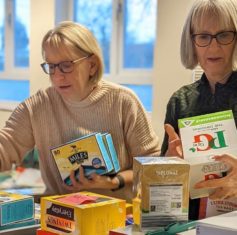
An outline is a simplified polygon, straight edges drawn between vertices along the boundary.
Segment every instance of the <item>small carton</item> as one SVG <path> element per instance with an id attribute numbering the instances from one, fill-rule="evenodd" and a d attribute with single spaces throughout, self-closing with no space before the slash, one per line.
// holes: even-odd
<path id="1" fill-rule="evenodd" d="M 189 191 L 189 173 L 190 165 L 185 161 L 177 157 L 135 157 L 133 166 L 134 176 L 134 192 L 133 207 L 134 223 L 140 225 L 141 230 L 146 228 L 155 229 L 161 226 L 165 226 L 175 221 L 188 221 Z"/>
<path id="2" fill-rule="evenodd" d="M 108 174 L 115 174 L 119 172 L 120 170 L 120 166 L 117 154 L 114 146 L 113 141 L 111 134 L 107 133 L 103 133 L 105 134 L 102 134 L 102 136 L 105 146 L 113 164 L 113 168 L 115 169 Z"/>
<path id="3" fill-rule="evenodd" d="M 49 231 L 55 233 L 73 235 L 83 234 L 94 235 L 107 235 L 111 229 L 125 226 L 126 212 L 126 201 L 93 193 L 87 192 L 81 192 L 72 194 L 56 196 L 45 197 L 41 198 L 41 226 L 42 230 Z"/>
<path id="4" fill-rule="evenodd" d="M 225 111 L 202 115 L 178 120 L 184 156 L 184 159 L 188 161 L 191 165 L 190 174 L 190 198 L 197 198 L 209 196 L 213 189 L 195 189 L 194 186 L 198 181 L 222 177 L 228 169 L 224 163 L 218 162 L 213 160 L 213 156 L 227 153 L 237 155 L 237 149 L 236 145 L 237 141 L 237 133 L 232 111 L 230 110 Z"/>
<path id="5" fill-rule="evenodd" d="M 113 165 L 110 158 L 103 141 L 101 133 L 95 133 L 90 135 L 77 139 L 62 145 L 51 149 L 51 152 L 54 158 L 63 181 L 67 184 L 71 186 L 70 174 L 72 170 L 75 171 L 75 175 L 78 179 L 79 175 L 79 166 L 82 165 L 84 170 L 85 176 L 89 177 L 90 174 L 95 172 L 100 175 L 108 173 L 113 170 Z"/>
<path id="6" fill-rule="evenodd" d="M 31 219 L 34 219 L 34 200 L 33 196 L 24 195 L 6 192 L 1 190 L 0 195 L 0 226 L 4 226 L 23 221 Z"/>
<path id="7" fill-rule="evenodd" d="M 6 225 L 0 226 L 0 231 L 4 230 L 15 229 L 28 226 L 35 225 L 39 225 L 40 223 L 40 208 L 39 204 L 35 203 L 34 206 L 35 211 L 34 218 L 28 219 L 21 221 L 14 222 Z"/>
<path id="8" fill-rule="evenodd" d="M 204 218 L 219 215 L 225 213 L 232 212 L 237 210 L 237 198 L 233 197 L 234 198 L 230 198 L 221 200 L 212 200 L 208 198 L 207 201 L 206 212 L 205 210 Z"/>

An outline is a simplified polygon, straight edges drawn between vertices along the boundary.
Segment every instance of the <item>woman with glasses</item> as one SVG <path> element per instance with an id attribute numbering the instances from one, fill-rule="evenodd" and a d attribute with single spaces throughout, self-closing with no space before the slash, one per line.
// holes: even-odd
<path id="1" fill-rule="evenodd" d="M 168 102 L 165 120 L 165 126 L 166 132 L 162 146 L 162 154 L 167 156 L 174 155 L 178 155 L 182 157 L 182 148 L 179 136 L 178 119 L 232 109 L 236 123 L 237 125 L 237 49 L 236 45 L 237 17 L 237 0 L 198 0 L 194 2 L 184 25 L 181 40 L 181 60 L 185 68 L 193 70 L 199 64 L 204 71 L 201 79 L 189 85 L 184 86 L 174 93 Z M 198 219 L 199 200 L 191 200 L 189 215 L 190 219 Z M 224 198 L 229 196 L 227 189 L 220 197 Z M 235 194 L 237 197 L 237 181 L 235 181 Z"/>
<path id="2" fill-rule="evenodd" d="M 46 34 L 42 42 L 42 51 L 44 62 L 41 66 L 53 85 L 45 90 L 41 90 L 20 104 L 13 113 L 0 133 L 0 158 L 1 170 L 10 169 L 13 162 L 17 164 L 21 162 L 26 152 L 35 147 L 39 150 L 39 163 L 42 176 L 47 188 L 45 194 L 62 194 L 84 190 L 91 191 L 130 200 L 132 196 L 132 185 L 133 175 L 132 170 L 133 156 L 156 155 L 160 153 L 158 138 L 153 130 L 143 107 L 135 94 L 129 89 L 102 79 L 103 71 L 103 64 L 102 53 L 98 43 L 92 33 L 82 25 L 71 22 L 63 22 Z M 108 176 L 93 174 L 88 178 L 84 176 L 83 168 L 80 169 L 79 179 L 75 179 L 74 172 L 71 172 L 70 178 L 72 186 L 64 185 L 50 150 L 65 143 L 96 132 L 111 133 L 119 161 L 121 170 L 117 175 Z"/>

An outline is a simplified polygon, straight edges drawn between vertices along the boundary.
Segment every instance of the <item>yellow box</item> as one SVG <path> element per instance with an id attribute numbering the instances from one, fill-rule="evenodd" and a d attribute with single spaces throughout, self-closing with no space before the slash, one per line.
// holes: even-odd
<path id="1" fill-rule="evenodd" d="M 56 233 L 62 235 L 107 235 L 111 229 L 125 226 L 126 212 L 126 201 L 124 200 L 114 198 L 93 193 L 87 192 L 81 192 L 77 193 L 65 195 L 44 197 L 41 198 L 41 228 L 44 230 Z M 96 202 L 85 204 L 79 205 L 71 204 L 58 201 L 70 197 L 80 197 L 83 196 L 96 197 Z"/>
<path id="2" fill-rule="evenodd" d="M 133 162 L 134 182 L 133 215 L 135 224 L 140 225 L 140 228 L 155 228 L 165 226 L 176 221 L 188 221 L 189 189 L 189 175 L 190 165 L 185 161 L 177 157 L 135 157 Z"/>

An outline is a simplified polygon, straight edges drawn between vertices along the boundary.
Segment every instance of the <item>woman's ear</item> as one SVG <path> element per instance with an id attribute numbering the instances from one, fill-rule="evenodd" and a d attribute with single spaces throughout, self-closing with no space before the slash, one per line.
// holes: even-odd
<path id="1" fill-rule="evenodd" d="M 94 55 L 92 55 L 92 57 L 91 55 L 89 59 L 90 67 L 90 74 L 89 72 L 90 76 L 93 76 L 97 71 L 99 66 L 99 62 L 98 58 Z"/>

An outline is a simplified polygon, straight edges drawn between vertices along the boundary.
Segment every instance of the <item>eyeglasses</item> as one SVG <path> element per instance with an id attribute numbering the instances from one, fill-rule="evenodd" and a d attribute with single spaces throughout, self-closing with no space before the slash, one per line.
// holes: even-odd
<path id="1" fill-rule="evenodd" d="M 57 64 L 49 63 L 42 63 L 41 66 L 43 70 L 46 74 L 53 75 L 55 72 L 56 67 L 58 67 L 61 72 L 64 73 L 70 73 L 72 72 L 74 68 L 74 64 L 87 58 L 91 56 L 89 55 L 75 60 L 73 61 L 64 61 Z"/>
<path id="2" fill-rule="evenodd" d="M 208 34 L 202 33 L 204 34 L 193 34 L 192 37 L 193 40 L 196 45 L 200 47 L 205 47 L 209 46 L 214 38 L 216 39 L 217 43 L 219 43 L 221 45 L 226 45 L 231 44 L 234 40 L 236 36 L 236 32 L 232 31 L 223 31 L 225 32 L 221 32 L 214 35 Z"/>

